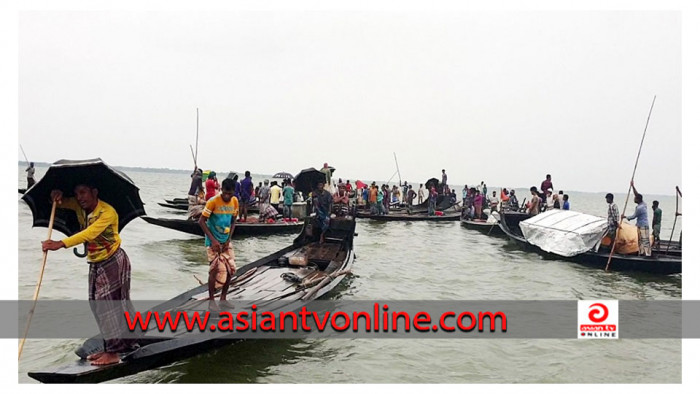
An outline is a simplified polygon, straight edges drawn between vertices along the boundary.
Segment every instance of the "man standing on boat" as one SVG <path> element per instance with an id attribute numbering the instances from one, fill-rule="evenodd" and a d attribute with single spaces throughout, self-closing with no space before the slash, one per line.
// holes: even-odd
<path id="1" fill-rule="evenodd" d="M 635 196 L 634 201 L 637 205 L 634 213 L 631 217 L 622 216 L 623 220 L 625 217 L 629 220 L 636 219 L 636 224 L 638 232 L 639 254 L 645 256 L 651 256 L 651 249 L 649 235 L 648 212 L 646 204 L 643 200 L 643 195 L 637 192 L 637 191 L 632 180 L 630 184 Z"/>
<path id="2" fill-rule="evenodd" d="M 263 206 L 269 202 L 270 195 L 270 191 L 269 180 L 265 178 L 263 186 L 262 184 L 256 193 L 258 204 L 259 212 L 262 212 Z"/>
<path id="3" fill-rule="evenodd" d="M 530 190 L 532 196 L 531 200 L 527 206 L 527 212 L 529 216 L 534 216 L 540 213 L 540 205 L 542 201 L 541 197 L 538 194 L 537 188 L 533 185 Z"/>
<path id="4" fill-rule="evenodd" d="M 294 189 L 291 185 L 291 183 L 289 180 L 285 180 L 284 183 L 285 185 L 282 192 L 283 196 L 283 205 L 284 203 L 283 212 L 283 217 L 288 219 L 292 219 L 292 207 L 294 200 Z"/>
<path id="5" fill-rule="evenodd" d="M 662 211 L 659 207 L 659 202 L 655 199 L 652 204 L 653 216 L 652 227 L 653 241 L 654 247 L 658 248 L 660 243 L 660 229 L 661 225 Z"/>
<path id="6" fill-rule="evenodd" d="M 36 182 L 34 178 L 35 170 L 34 163 L 30 161 L 29 166 L 25 171 L 27 172 L 26 179 L 27 177 L 27 189 L 31 188 Z"/>
<path id="7" fill-rule="evenodd" d="M 324 188 L 325 184 L 324 182 L 318 182 L 317 187 L 312 193 L 312 198 L 314 210 L 316 214 L 316 225 L 320 230 L 320 236 L 319 243 L 323 244 L 325 240 L 325 234 L 330 225 L 330 217 L 333 200 L 332 195 Z"/>
<path id="8" fill-rule="evenodd" d="M 616 238 L 617 230 L 620 226 L 619 221 L 620 216 L 619 211 L 617 206 L 614 202 L 614 195 L 611 193 L 607 193 L 605 197 L 608 204 L 607 216 L 608 230 L 608 235 L 614 243 Z"/>
<path id="9" fill-rule="evenodd" d="M 424 199 L 424 189 L 423 184 L 420 184 L 418 194 L 417 193 L 418 201 L 418 205 L 422 204 Z"/>
<path id="10" fill-rule="evenodd" d="M 251 202 L 253 191 L 253 182 L 249 171 L 245 171 L 245 177 L 240 183 L 240 195 L 241 199 L 240 204 L 241 208 L 241 221 L 243 222 L 247 221 L 248 210 L 248 206 Z"/>
<path id="11" fill-rule="evenodd" d="M 211 171 L 205 184 L 206 193 L 205 198 L 207 201 L 213 197 L 217 194 L 220 188 L 216 173 L 213 171 Z"/>
<path id="12" fill-rule="evenodd" d="M 119 221 L 117 213 L 113 207 L 98 198 L 98 190 L 87 181 L 74 187 L 75 197 L 63 199 L 63 193 L 59 190 L 51 190 L 51 198 L 61 208 L 75 211 L 83 230 L 60 241 L 47 240 L 42 242 L 42 251 L 53 251 L 63 248 L 67 249 L 87 242 L 87 260 L 89 264 L 89 300 L 99 302 L 91 302 L 91 308 L 104 339 L 104 352 L 93 353 L 87 357 L 92 365 L 106 365 L 120 363 L 120 353 L 132 350 L 136 345 L 135 338 L 122 338 L 124 332 L 123 321 L 124 312 L 128 311 L 133 314 L 133 306 L 129 299 L 131 269 L 129 259 L 125 251 L 120 247 L 121 241 L 118 231 Z"/>
<path id="13" fill-rule="evenodd" d="M 325 189 L 330 192 L 331 191 L 332 179 L 332 173 L 331 169 L 328 164 L 329 163 L 324 163 L 323 168 L 319 171 L 325 174 Z"/>
<path id="14" fill-rule="evenodd" d="M 411 213 L 413 202 L 416 196 L 416 192 L 412 189 L 412 185 L 409 185 L 406 197 L 407 210 L 409 214 Z"/>
<path id="15" fill-rule="evenodd" d="M 449 194 L 449 191 L 447 181 L 447 175 L 444 168 L 443 170 L 442 168 L 442 176 L 441 180 L 443 192 L 443 194 Z"/>
<path id="16" fill-rule="evenodd" d="M 222 192 L 206 202 L 205 208 L 199 220 L 199 224 L 205 234 L 205 245 L 207 249 L 207 256 L 209 263 L 209 273 L 208 280 L 209 300 L 214 300 L 216 288 L 221 287 L 221 293 L 220 300 L 225 301 L 231 279 L 236 270 L 234 251 L 230 239 L 235 229 L 235 220 L 238 214 L 239 206 L 238 200 L 234 197 L 235 189 L 235 182 L 227 177 L 222 184 Z"/>

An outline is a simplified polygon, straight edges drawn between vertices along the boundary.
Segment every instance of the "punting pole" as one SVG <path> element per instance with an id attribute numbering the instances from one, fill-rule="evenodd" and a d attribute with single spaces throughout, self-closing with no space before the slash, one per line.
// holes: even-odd
<path id="1" fill-rule="evenodd" d="M 43 251 L 43 260 L 39 275 L 39 278 L 35 289 L 32 308 L 30 310 L 27 322 L 24 333 L 19 345 L 18 356 L 18 360 L 20 359 L 23 349 L 24 344 L 29 330 L 32 317 L 34 313 L 38 298 L 41 285 L 46 264 L 47 260 L 48 251 Z M 54 200 L 52 205 L 52 209 L 49 222 L 47 240 L 51 239 L 52 232 L 57 204 L 58 203 Z"/>
<path id="2" fill-rule="evenodd" d="M 194 161 L 195 159 L 195 164 L 197 163 L 198 153 L 198 145 L 199 125 L 199 111 L 197 107 L 196 112 L 196 137 L 195 152 Z"/>
<path id="3" fill-rule="evenodd" d="M 676 207 L 675 212 L 674 223 L 672 229 L 672 230 L 667 247 L 666 254 L 669 251 L 672 239 L 675 229 L 677 221 L 678 216 L 682 216 L 682 214 L 678 212 L 679 198 L 679 194 L 682 199 L 682 194 L 678 186 L 676 186 Z"/>
<path id="4" fill-rule="evenodd" d="M 400 172 L 399 168 L 396 154 L 393 152 L 395 160 L 397 171 L 397 172 L 399 179 L 399 185 L 402 185 Z"/>
<path id="5" fill-rule="evenodd" d="M 29 163 L 29 161 L 25 153 L 21 144 L 19 145 L 22 153 L 24 157 L 26 162 L 27 162 L 28 165 Z"/>
<path id="6" fill-rule="evenodd" d="M 191 150 L 192 157 L 194 162 L 195 167 L 197 167 L 197 163 L 195 153 L 193 149 L 191 143 L 189 146 Z"/>
<path id="7" fill-rule="evenodd" d="M 641 151 L 647 130 L 650 118 L 652 112 L 656 97 L 655 95 L 652 102 L 646 123 L 635 163 L 631 180 L 627 195 L 621 216 L 624 216 L 626 208 L 632 188 L 632 183 L 634 179 Z M 616 243 L 613 240 L 610 253 L 606 266 L 605 270 L 607 273 L 614 252 Z M 615 241 L 619 232 L 619 226 L 616 230 L 616 234 Z M 620 217 L 620 224 L 623 218 Z"/>

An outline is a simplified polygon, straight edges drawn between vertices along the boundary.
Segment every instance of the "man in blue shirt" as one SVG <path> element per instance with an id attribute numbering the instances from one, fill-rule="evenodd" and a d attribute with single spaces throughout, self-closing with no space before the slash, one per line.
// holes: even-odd
<path id="1" fill-rule="evenodd" d="M 564 210 L 568 210 L 570 209 L 569 198 L 568 194 L 564 194 L 563 196 L 563 200 L 562 209 Z"/>
<path id="2" fill-rule="evenodd" d="M 638 232 L 639 254 L 645 256 L 651 256 L 651 248 L 649 234 L 649 228 L 647 208 L 646 204 L 644 203 L 642 194 L 638 193 L 632 180 L 630 184 L 633 190 L 635 196 L 634 201 L 637 205 L 634 214 L 626 218 L 629 220 L 636 219 L 636 224 Z M 625 218 L 624 214 L 621 218 Z"/>
<path id="3" fill-rule="evenodd" d="M 241 213 L 240 217 L 242 222 L 246 222 L 248 214 L 248 205 L 251 203 L 253 190 L 253 182 L 249 171 L 245 171 L 245 177 L 240 183 L 240 200 L 241 198 L 240 207 Z"/>

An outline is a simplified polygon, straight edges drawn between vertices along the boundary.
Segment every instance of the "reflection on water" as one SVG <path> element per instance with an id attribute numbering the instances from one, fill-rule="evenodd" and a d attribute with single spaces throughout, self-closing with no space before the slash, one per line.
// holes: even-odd
<path id="1" fill-rule="evenodd" d="M 115 382 L 272 382 L 279 383 L 310 382 L 454 382 L 681 382 L 681 340 L 632 340 L 604 341 L 552 340 L 444 340 L 312 339 L 306 340 L 258 340 L 235 343 L 159 369 L 120 379 Z M 347 300 L 488 300 L 661 299 L 681 299 L 682 275 L 660 276 L 637 273 L 606 272 L 558 259 L 546 259 L 535 253 L 526 252 L 504 239 L 492 237 L 462 227 L 459 223 L 383 222 L 359 220 L 355 244 L 356 260 L 353 273 L 326 297 Z M 193 275 L 205 280 L 208 268 L 202 238 L 155 226 L 135 219 L 122 231 L 123 245 L 132 262 L 132 299 L 169 299 L 198 285 Z M 42 299 L 87 299 L 87 263 L 64 250 L 50 253 L 41 294 Z M 18 205 L 19 292 L 22 299 L 32 298 L 42 254 L 39 246 L 47 231 L 43 228 L 31 229 L 31 212 L 22 201 Z M 189 184 L 188 174 L 128 173 L 140 188 L 149 216 L 175 218 L 183 215 L 156 205 L 165 197 L 184 196 Z M 19 382 L 35 382 L 26 376 L 27 371 L 66 364 L 76 359 L 73 351 L 83 340 L 28 340 L 19 367 Z M 241 267 L 291 244 L 295 234 L 234 239 L 237 267 Z M 606 215 L 601 194 L 569 193 L 575 207 L 590 214 Z M 670 213 L 675 203 L 673 196 L 656 198 Z M 665 214 L 662 233 L 670 234 L 673 217 Z M 23 167 L 17 172 L 21 185 L 24 180 Z M 42 176 L 45 169 L 39 168 L 36 175 Z"/>

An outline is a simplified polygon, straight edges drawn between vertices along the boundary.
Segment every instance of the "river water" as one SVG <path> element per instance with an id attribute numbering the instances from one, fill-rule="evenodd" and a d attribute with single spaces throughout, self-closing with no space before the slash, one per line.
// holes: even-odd
<path id="1" fill-rule="evenodd" d="M 118 383 L 132 382 L 307 383 L 527 383 L 570 382 L 681 383 L 681 341 L 672 339 L 642 340 L 585 341 L 571 340 L 381 339 L 254 340 L 228 346 L 165 367 L 112 381 Z M 681 299 L 681 275 L 663 277 L 628 273 L 608 273 L 564 261 L 545 259 L 534 253 L 523 252 L 508 241 L 463 228 L 459 223 L 380 223 L 360 219 L 357 224 L 356 259 L 353 274 L 330 294 L 331 298 L 347 300 L 565 300 L 588 299 L 662 300 Z M 137 218 L 122 231 L 123 246 L 132 261 L 132 299 L 169 299 L 197 285 L 193 274 L 205 279 L 207 268 L 202 238 L 150 225 Z M 41 293 L 41 299 L 87 299 L 87 268 L 85 260 L 74 257 L 70 250 L 50 253 Z M 18 205 L 19 298 L 31 300 L 41 260 L 40 241 L 46 237 L 46 228 L 31 228 L 31 212 L 21 200 Z M 190 183 L 188 174 L 127 171 L 139 188 L 149 216 L 176 218 L 182 215 L 156 205 L 164 198 L 183 197 Z M 83 340 L 28 339 L 19 367 L 18 382 L 34 382 L 26 372 L 75 361 L 73 351 Z M 290 245 L 295 234 L 240 239 L 234 242 L 237 265 L 243 265 Z M 604 194 L 568 192 L 573 210 L 606 216 Z M 663 210 L 662 239 L 671 233 L 675 203 L 674 196 L 644 196 L 647 201 L 658 199 Z M 24 168 L 18 168 L 18 183 L 24 187 Z M 47 168 L 38 168 L 36 176 L 39 180 Z M 625 196 L 619 195 L 617 202 L 621 210 Z M 527 195 L 524 189 L 517 192 L 521 199 Z M 680 219 L 675 232 L 680 233 Z"/>

